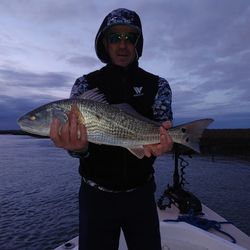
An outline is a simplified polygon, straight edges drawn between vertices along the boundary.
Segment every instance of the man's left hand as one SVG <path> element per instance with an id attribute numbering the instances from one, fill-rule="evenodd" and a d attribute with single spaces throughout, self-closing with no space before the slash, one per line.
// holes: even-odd
<path id="1" fill-rule="evenodd" d="M 160 128 L 160 143 L 156 144 L 154 144 L 144 145 L 144 153 L 146 157 L 155 156 L 159 156 L 167 152 L 171 151 L 172 147 L 173 147 L 173 143 L 172 139 L 169 135 L 167 131 L 172 125 L 173 124 L 169 121 L 164 121 L 166 122 L 163 122 L 161 127 Z"/>

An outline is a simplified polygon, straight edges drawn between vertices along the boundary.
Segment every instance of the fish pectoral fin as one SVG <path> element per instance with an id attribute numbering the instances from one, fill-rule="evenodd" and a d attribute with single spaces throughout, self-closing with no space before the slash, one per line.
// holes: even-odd
<path id="1" fill-rule="evenodd" d="M 61 124 L 65 124 L 67 122 L 68 118 L 68 117 L 64 110 L 59 108 L 54 108 L 53 107 L 52 112 L 53 117 L 57 118 L 57 120 L 58 118 Z"/>
<path id="2" fill-rule="evenodd" d="M 144 157 L 144 149 L 141 145 L 141 147 L 133 148 L 127 148 L 130 152 L 138 158 L 141 159 Z"/>
<path id="3" fill-rule="evenodd" d="M 77 116 L 77 118 L 78 124 L 82 124 L 85 125 L 85 121 L 84 117 L 77 104 L 74 104 L 71 109 L 71 113 L 73 111 Z M 81 136 L 79 128 L 77 131 L 78 138 L 79 140 Z"/>
<path id="4" fill-rule="evenodd" d="M 54 107 L 52 110 L 52 114 L 53 118 L 57 118 L 60 122 L 59 133 L 59 135 L 61 135 L 61 131 L 64 124 L 68 121 L 68 117 L 64 110 L 59 108 L 60 107 Z"/>
<path id="5" fill-rule="evenodd" d="M 81 111 L 80 110 L 79 106 L 77 104 L 73 104 L 71 108 L 71 110 L 68 115 L 70 115 L 72 112 L 76 114 L 78 122 L 78 123 L 86 125 L 85 124 L 85 120 L 83 115 Z"/>

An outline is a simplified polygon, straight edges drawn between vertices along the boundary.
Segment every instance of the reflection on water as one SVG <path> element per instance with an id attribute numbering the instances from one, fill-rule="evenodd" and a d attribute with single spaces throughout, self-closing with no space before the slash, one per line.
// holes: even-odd
<path id="1" fill-rule="evenodd" d="M 77 235 L 78 229 L 78 191 L 80 180 L 78 173 L 78 160 L 71 158 L 65 151 L 55 148 L 49 140 L 43 139 L 36 139 L 24 136 L 13 136 L 1 135 L 0 140 L 0 241 L 1 250 L 25 249 L 29 250 L 40 249 L 49 250 L 70 239 Z M 190 164 L 185 171 L 185 178 L 190 184 L 185 186 L 191 191 L 204 203 L 225 217 L 250 235 L 250 226 L 247 222 L 248 211 L 250 211 L 250 185 L 248 181 L 250 176 L 250 163 L 228 158 L 216 158 L 214 163 L 210 158 L 196 156 L 191 159 L 187 158 Z M 168 183 L 172 184 L 173 161 L 171 155 L 158 158 L 155 165 L 157 186 L 156 197 L 160 196 Z"/>

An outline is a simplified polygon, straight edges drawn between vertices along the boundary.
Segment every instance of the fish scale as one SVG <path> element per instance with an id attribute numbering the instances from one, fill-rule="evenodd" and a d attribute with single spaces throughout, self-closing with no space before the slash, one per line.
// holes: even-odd
<path id="1" fill-rule="evenodd" d="M 88 137 L 91 142 L 98 143 L 121 146 L 139 146 L 139 145 L 155 143 L 159 142 L 159 127 L 154 124 L 147 124 L 118 109 L 114 108 L 109 105 L 92 101 L 84 102 L 85 105 L 79 104 L 78 107 L 80 111 L 84 118 L 84 122 L 88 133 Z M 99 137 L 101 133 L 103 136 Z M 97 135 L 97 131 L 99 132 Z"/>

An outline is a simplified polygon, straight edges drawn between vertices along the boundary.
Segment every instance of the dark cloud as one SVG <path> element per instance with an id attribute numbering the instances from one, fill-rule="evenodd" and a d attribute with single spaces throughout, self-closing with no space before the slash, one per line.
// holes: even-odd
<path id="1" fill-rule="evenodd" d="M 147 33 L 151 35 L 147 38 L 150 44 L 156 45 L 162 48 L 170 48 L 176 50 L 194 50 L 197 46 L 205 48 L 208 47 L 222 46 L 224 49 L 224 43 L 220 43 L 220 38 L 230 44 L 232 40 L 227 40 L 228 37 L 232 38 L 232 31 L 236 32 L 241 35 L 240 37 L 236 35 L 233 36 L 234 40 L 237 39 L 242 46 L 241 39 L 242 36 L 246 36 L 249 40 L 249 33 L 247 28 L 250 20 L 249 13 L 249 2 L 244 0 L 238 1 L 230 1 L 226 0 L 216 1 L 190 1 L 181 0 L 177 1 L 163 1 L 157 4 L 153 3 L 142 6 L 141 12 L 145 24 L 144 27 Z M 247 45 L 247 42 L 242 42 Z"/>
<path id="2" fill-rule="evenodd" d="M 9 85 L 7 86 L 25 87 L 46 88 L 50 87 L 53 88 L 60 88 L 67 87 L 72 84 L 73 80 L 73 77 L 68 74 L 62 73 L 49 72 L 43 73 L 35 73 L 27 71 L 8 68 L 9 69 L 1 69 L 0 67 L 0 78 L 3 84 L 4 83 Z"/>
<path id="3" fill-rule="evenodd" d="M 250 25 L 250 5 L 248 1 L 229 1 L 224 0 L 220 1 L 167 1 L 160 4 L 146 5 L 143 14 L 145 21 L 145 44 L 149 46 L 144 51 L 146 59 L 159 58 L 166 57 L 174 67 L 187 72 L 191 72 L 195 71 L 208 75 L 211 71 L 205 70 L 209 67 L 217 66 L 220 59 L 220 67 L 229 63 L 228 60 L 234 61 L 236 57 L 240 57 L 250 52 L 250 35 L 248 28 Z M 245 61 L 238 60 L 237 63 L 240 69 L 246 65 Z M 157 15 L 157 19 L 152 17 Z M 248 55 L 246 59 L 250 59 Z"/>
<path id="4" fill-rule="evenodd" d="M 245 0 L 207 0 L 203 1 L 191 0 L 166 1 L 160 0 L 125 2 L 124 7 L 136 10 L 141 17 L 144 33 L 145 43 L 142 60 L 150 67 L 149 71 L 158 74 L 168 79 L 173 89 L 173 106 L 176 119 L 183 119 L 202 118 L 207 115 L 216 118 L 215 126 L 229 126 L 232 122 L 240 127 L 249 122 L 250 90 L 250 73 L 249 69 L 250 53 L 250 2 Z M 72 0 L 51 1 L 47 0 L 37 2 L 20 0 L 21 1 L 0 1 L 0 18 L 7 15 L 6 22 L 12 30 L 20 30 L 19 26 L 14 26 L 19 19 L 22 29 L 34 29 L 34 34 L 28 33 L 32 38 L 38 36 L 37 40 L 30 39 L 27 46 L 25 38 L 21 36 L 22 43 L 18 43 L 15 38 L 16 32 L 10 33 L 5 28 L 0 36 L 0 51 L 3 56 L 0 66 L 0 89 L 19 88 L 20 93 L 27 91 L 27 97 L 33 91 L 32 97 L 39 101 L 52 99 L 56 90 L 68 93 L 75 79 L 74 74 L 83 74 L 100 67 L 100 63 L 94 54 L 93 44 L 95 35 L 104 16 L 110 11 L 118 7 L 116 1 L 101 2 Z M 22 65 L 21 55 L 34 59 L 39 53 L 54 56 L 51 58 L 43 57 L 49 60 L 53 60 L 69 67 L 66 73 L 56 73 L 48 72 L 40 73 L 21 70 L 26 67 Z M 1 98 L 1 104 L 13 101 L 17 98 L 22 108 L 32 106 L 33 101 L 29 102 L 13 93 L 8 93 L 6 97 L 13 97 L 14 100 Z M 47 46 L 50 42 L 60 44 L 60 52 L 54 47 Z M 9 103 L 13 112 L 17 109 Z M 72 75 L 67 73 L 69 69 L 73 71 Z M 39 99 L 44 93 L 44 99 Z M 93 50 L 88 53 L 90 46 Z M 32 41 L 39 41 L 35 45 Z M 4 114 L 0 111 L 1 118 Z"/>
<path id="5" fill-rule="evenodd" d="M 55 96 L 54 92 L 62 90 L 66 90 L 67 93 L 69 93 L 73 82 L 73 78 L 71 76 L 64 73 L 52 73 L 48 72 L 42 74 L 25 71 L 10 69 L 0 69 L 0 89 L 2 88 L 6 92 L 3 96 L 3 92 L 0 97 L 0 129 L 18 129 L 16 122 L 18 118 L 21 115 L 42 104 L 55 100 Z"/>
<path id="6" fill-rule="evenodd" d="M 17 129 L 19 129 L 17 122 L 18 118 L 25 113 L 28 112 L 37 107 L 48 102 L 53 101 L 52 97 L 47 95 L 42 95 L 37 98 L 32 97 L 28 99 L 29 98 L 10 97 L 4 96 L 0 96 L 0 130 Z"/>
<path id="7" fill-rule="evenodd" d="M 215 125 L 220 126 L 250 126 L 249 120 L 250 114 L 249 110 L 250 102 L 250 72 L 249 68 L 250 56 L 250 35 L 249 31 L 250 21 L 250 2 L 242 0 L 237 2 L 228 0 L 216 1 L 183 1 L 166 1 L 159 4 L 144 5 L 142 12 L 145 22 L 145 43 L 144 56 L 146 60 L 154 60 L 160 63 L 165 60 L 166 65 L 171 65 L 166 70 L 166 77 L 171 74 L 170 84 L 173 90 L 173 98 L 174 114 L 177 119 L 184 117 L 191 119 L 197 117 L 211 116 L 216 118 Z M 157 19 L 152 17 L 157 15 Z"/>

